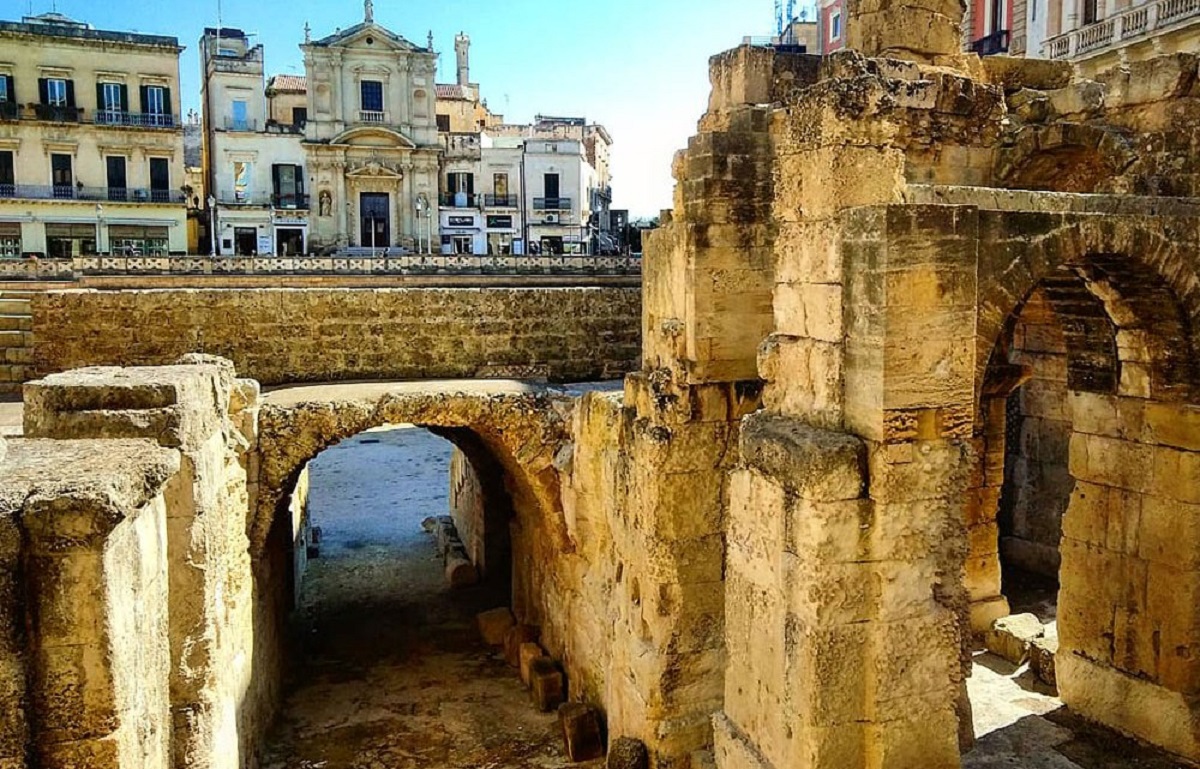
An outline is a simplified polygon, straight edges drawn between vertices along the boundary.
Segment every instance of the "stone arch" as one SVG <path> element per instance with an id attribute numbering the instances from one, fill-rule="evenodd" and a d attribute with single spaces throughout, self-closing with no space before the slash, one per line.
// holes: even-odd
<path id="1" fill-rule="evenodd" d="M 1062 391 L 1066 429 L 1060 499 L 1065 510 L 1056 544 L 1061 557 L 1057 613 L 1061 645 L 1056 665 L 1062 700 L 1082 715 L 1194 759 L 1200 756 L 1200 742 L 1190 729 L 1200 712 L 1190 696 L 1192 680 L 1200 676 L 1191 633 L 1200 623 L 1200 608 L 1192 599 L 1200 590 L 1200 540 L 1178 535 L 1181 522 L 1199 508 L 1200 448 L 1194 433 L 1200 422 L 1200 383 L 1194 355 L 1198 314 L 1195 239 L 1178 221 L 1146 228 L 1137 216 L 1115 216 L 988 213 L 992 235 L 1008 229 L 995 254 L 981 254 L 976 438 L 982 443 L 982 484 L 966 514 L 972 530 L 966 580 L 972 591 L 972 628 L 977 631 L 1004 609 L 996 553 L 994 597 L 982 594 L 993 574 L 970 572 L 988 564 L 989 554 L 978 551 L 991 538 L 1005 473 L 1006 414 L 995 407 L 1031 375 L 1008 358 L 1014 324 L 1033 300 L 1042 301 L 1062 329 L 1061 349 L 1066 361 Z M 1154 721 L 1135 717 L 1127 702 L 1153 703 Z M 1028 483 L 1027 475 L 1010 483 Z"/>
<path id="2" fill-rule="evenodd" d="M 568 442 L 567 426 L 553 396 L 544 394 L 435 394 L 386 394 L 376 400 L 301 403 L 294 406 L 265 405 L 260 415 L 258 491 L 250 528 L 251 553 L 261 556 L 271 525 L 304 467 L 323 450 L 366 430 L 390 424 L 412 424 L 429 429 L 459 446 L 470 456 L 486 449 L 511 484 L 510 493 L 531 512 L 535 512 L 549 539 L 548 543 L 562 553 L 575 551 L 562 511 L 558 472 L 554 465 L 557 454 Z"/>
<path id="3" fill-rule="evenodd" d="M 1090 392 L 1107 391 L 1115 374 L 1115 391 L 1142 389 L 1145 395 L 1175 401 L 1194 401 L 1200 391 L 1200 369 L 1194 355 L 1200 327 L 1200 271 L 1197 264 L 1194 219 L 1167 220 L 1167 226 L 1146 227 L 1140 217 L 1112 215 L 1070 215 L 1000 212 L 980 212 L 986 241 L 996 245 L 981 255 L 978 279 L 976 405 L 980 404 L 991 358 L 1020 308 L 1038 286 L 1051 286 L 1062 317 L 1071 319 L 1075 342 L 1073 373 L 1077 389 Z M 1115 360 L 1107 342 L 1099 349 L 1082 347 L 1084 340 L 1104 341 L 1110 330 L 1117 346 Z"/>
<path id="4" fill-rule="evenodd" d="M 997 159 L 996 177 L 1000 186 L 1011 189 L 1079 193 L 1092 193 L 1102 191 L 1106 183 L 1117 177 L 1136 160 L 1136 154 L 1123 135 L 1111 129 L 1072 123 L 1058 123 L 1046 126 L 1028 126 L 1019 134 L 1014 146 L 1001 150 Z"/>

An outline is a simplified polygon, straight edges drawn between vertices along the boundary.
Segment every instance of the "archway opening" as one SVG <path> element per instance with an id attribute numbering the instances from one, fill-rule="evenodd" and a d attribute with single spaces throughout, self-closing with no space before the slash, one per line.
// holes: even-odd
<path id="1" fill-rule="evenodd" d="M 1122 732 L 1196 760 L 1200 745 L 1178 737 L 1197 715 L 1186 695 L 1198 668 L 1190 651 L 1165 639 L 1189 637 L 1200 616 L 1193 603 L 1174 600 L 1175 592 L 1200 588 L 1200 571 L 1189 565 L 1196 541 L 1179 542 L 1170 534 L 1195 485 L 1184 468 L 1200 467 L 1193 433 L 1170 426 L 1187 423 L 1194 411 L 1196 378 L 1187 315 L 1161 276 L 1132 257 L 1097 253 L 1045 276 L 1010 313 L 988 362 L 979 398 L 982 486 L 968 510 L 971 547 L 966 576 L 972 603 L 971 628 L 981 640 L 969 686 L 978 745 L 964 765 L 975 766 L 1020 741 L 1025 749 L 1054 751 L 1060 738 L 1083 750 L 1104 744 L 1109 753 L 1146 766 L 1171 766 L 1176 759 L 1118 736 Z M 1128 702 L 1139 697 L 1159 703 L 1153 721 L 1130 714 Z"/>
<path id="2" fill-rule="evenodd" d="M 533 756 L 554 755 L 561 745 L 553 715 L 537 712 L 502 650 L 486 644 L 477 625 L 478 614 L 526 603 L 526 561 L 517 542 L 525 541 L 504 468 L 471 430 L 389 425 L 355 435 L 325 449 L 301 469 L 275 520 L 274 546 L 287 548 L 289 620 L 285 647 L 287 680 L 281 713 L 262 757 L 265 766 L 466 766 L 523 767 Z"/>

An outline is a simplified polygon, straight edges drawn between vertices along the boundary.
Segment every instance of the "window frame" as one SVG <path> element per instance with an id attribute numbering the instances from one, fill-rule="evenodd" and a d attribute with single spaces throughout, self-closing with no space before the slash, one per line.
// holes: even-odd
<path id="1" fill-rule="evenodd" d="M 382 81 L 374 80 L 361 80 L 359 89 L 360 101 L 360 110 L 363 112 L 371 112 L 382 113 L 386 111 L 386 104 L 384 84 Z M 369 86 L 373 88 L 378 88 L 378 108 L 368 107 L 367 90 Z"/>
<path id="2" fill-rule="evenodd" d="M 67 79 L 63 78 L 46 78 L 46 84 L 47 106 L 65 108 L 69 106 Z M 56 86 L 61 87 L 61 101 L 56 100 L 56 96 L 54 92 Z"/>
<path id="3" fill-rule="evenodd" d="M 146 102 L 143 106 L 148 115 L 162 116 L 170 113 L 166 103 L 166 89 L 163 85 L 145 85 L 146 98 Z M 157 99 L 158 105 L 153 104 Z"/>
<path id="4" fill-rule="evenodd" d="M 830 42 L 835 42 L 841 40 L 841 9 L 835 9 L 830 15 Z"/>

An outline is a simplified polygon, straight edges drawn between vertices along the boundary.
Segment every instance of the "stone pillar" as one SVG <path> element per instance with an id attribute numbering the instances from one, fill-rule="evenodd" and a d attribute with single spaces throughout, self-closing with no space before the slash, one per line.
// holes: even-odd
<path id="1" fill-rule="evenodd" d="M 125 369 L 99 368 L 54 375 L 26 386 L 25 434 L 37 438 L 148 438 L 182 454 L 181 471 L 165 491 L 168 575 L 170 583 L 170 697 L 175 765 L 181 769 L 237 769 L 254 733 L 246 725 L 262 715 L 253 712 L 252 685 L 270 685 L 261 676 L 251 681 L 253 607 L 247 533 L 248 493 L 243 457 L 254 435 L 246 435 L 245 420 L 254 420 L 253 387 L 235 386 L 232 365 L 220 359 L 188 356 L 186 365 Z"/>
<path id="2" fill-rule="evenodd" d="M 0 501 L 0 521 L 12 514 L 20 518 L 26 541 L 23 558 L 24 600 L 29 638 L 28 667 L 31 758 L 40 769 L 75 769 L 84 765 L 117 769 L 169 769 L 172 765 L 169 691 L 168 596 L 165 493 L 180 464 L 179 454 L 143 441 L 23 441 L 17 455 L 0 470 L 0 485 L 25 492 L 21 510 L 4 510 Z M 0 740 L 0 756 L 13 747 Z"/>
<path id="3" fill-rule="evenodd" d="M 1058 610 L 1060 647 L 1056 662 L 1059 687 L 1064 702 L 1077 714 L 1163 747 L 1194 762 L 1200 760 L 1200 742 L 1195 725 L 1200 719 L 1200 478 L 1200 407 L 1078 392 L 1072 394 L 1073 433 L 1070 452 L 1070 472 L 1077 482 L 1064 520 L 1060 594 Z"/>
<path id="4" fill-rule="evenodd" d="M 927 62 L 962 55 L 962 25 L 965 7 L 962 0 L 848 0 L 844 23 L 848 48 L 859 51 L 870 57 L 896 58 Z"/>

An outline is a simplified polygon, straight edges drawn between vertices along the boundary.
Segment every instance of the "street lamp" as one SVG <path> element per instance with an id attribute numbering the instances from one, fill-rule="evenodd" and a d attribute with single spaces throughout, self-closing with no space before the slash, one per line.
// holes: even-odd
<path id="1" fill-rule="evenodd" d="M 207 200 L 210 216 L 210 254 L 215 257 L 219 255 L 217 245 L 217 224 L 216 205 L 217 201 L 215 196 L 210 195 Z"/>

